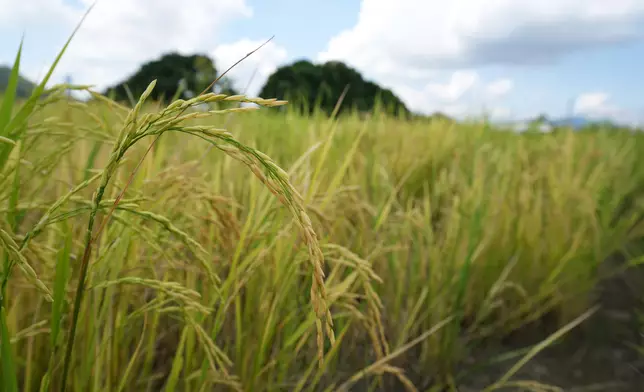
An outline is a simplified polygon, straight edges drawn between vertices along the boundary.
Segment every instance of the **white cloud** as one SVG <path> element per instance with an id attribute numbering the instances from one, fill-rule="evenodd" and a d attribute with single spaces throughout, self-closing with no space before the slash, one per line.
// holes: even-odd
<path id="1" fill-rule="evenodd" d="M 495 80 L 486 84 L 481 79 L 480 75 L 475 70 L 458 70 L 451 73 L 445 82 L 436 81 L 436 77 L 430 79 L 422 89 L 410 87 L 406 88 L 399 85 L 395 89 L 400 94 L 402 99 L 414 101 L 413 106 L 415 110 L 424 111 L 431 111 L 438 110 L 448 112 L 452 115 L 459 116 L 474 112 L 480 114 L 485 112 L 494 118 L 509 117 L 509 108 L 497 106 L 487 107 L 486 101 L 497 101 L 510 92 L 513 87 L 512 80 L 505 78 Z"/>
<path id="2" fill-rule="evenodd" d="M 609 103 L 609 95 L 602 92 L 590 92 L 579 95 L 574 102 L 574 112 L 580 114 L 596 116 L 604 116 L 610 113 L 613 113 L 618 109 L 610 104 Z"/>
<path id="3" fill-rule="evenodd" d="M 459 117 L 470 115 L 481 115 L 485 113 L 496 119 L 510 117 L 510 109 L 502 105 L 499 100 L 513 89 L 513 82 L 508 79 L 499 79 L 485 83 L 477 71 L 466 69 L 452 72 L 438 72 L 425 79 L 424 84 L 421 79 L 409 84 L 400 79 L 394 80 L 385 77 L 379 78 L 378 82 L 392 88 L 397 95 L 404 101 L 411 110 L 428 114 L 438 111 L 452 116 Z"/>
<path id="4" fill-rule="evenodd" d="M 433 82 L 426 85 L 425 90 L 432 97 L 449 102 L 454 102 L 458 100 L 479 81 L 479 75 L 474 71 L 466 70 L 468 71 L 457 71 L 452 74 L 448 82 L 442 84 Z"/>
<path id="5" fill-rule="evenodd" d="M 58 23 L 62 21 L 65 23 L 73 20 L 75 12 L 68 7 L 63 0 L 32 0 L 28 1 L 16 0 L 0 0 L 0 9 L 7 10 L 11 10 L 11 12 L 6 12 L 0 13 L 0 25 L 4 26 L 13 25 L 21 25 L 21 27 L 32 27 L 39 26 L 46 23 Z"/>
<path id="6" fill-rule="evenodd" d="M 641 124 L 642 118 L 641 114 L 634 110 L 630 110 L 619 106 L 612 102 L 610 95 L 604 92 L 587 92 L 579 95 L 574 102 L 573 111 L 577 114 L 597 119 L 611 119 L 626 124 Z"/>
<path id="7" fill-rule="evenodd" d="M 276 70 L 278 66 L 285 62 L 287 58 L 287 50 L 272 41 L 269 42 L 259 50 L 236 66 L 228 73 L 235 82 L 235 87 L 242 92 L 247 89 L 246 94 L 252 96 L 256 96 L 268 77 Z M 243 39 L 233 43 L 220 45 L 210 54 L 216 61 L 219 67 L 222 72 L 229 67 L 265 42 L 265 40 L 255 40 Z"/>
<path id="8" fill-rule="evenodd" d="M 485 87 L 485 91 L 486 95 L 492 99 L 497 99 L 502 97 L 506 95 L 513 89 L 514 85 L 513 81 L 507 78 L 503 78 L 494 81 L 490 83 Z"/>
<path id="9" fill-rule="evenodd" d="M 363 0 L 357 24 L 332 38 L 326 51 L 321 54 L 321 59 L 344 59 L 359 67 L 379 67 L 387 69 L 421 69 L 441 67 L 467 67 L 495 63 L 518 64 L 532 64 L 552 61 L 569 52 L 587 47 L 624 41 L 644 35 L 644 0 L 547 0 L 537 1 L 515 0 L 466 0 L 447 2 L 420 0 Z"/>
<path id="10" fill-rule="evenodd" d="M 66 74 L 73 74 L 75 83 L 92 84 L 102 88 L 119 81 L 134 71 L 143 63 L 158 57 L 163 53 L 173 50 L 183 54 L 199 52 L 207 53 L 219 43 L 218 34 L 225 24 L 235 19 L 252 17 L 252 10 L 244 0 L 183 0 L 179 6 L 174 0 L 110 0 L 98 1 L 83 23 L 58 66 L 53 81 L 60 82 Z M 56 46 L 60 48 L 93 0 L 76 0 L 76 6 L 65 0 L 0 0 L 0 9 L 12 9 L 11 18 L 0 18 L 3 29 L 10 28 L 25 30 L 31 40 L 47 39 L 48 31 L 40 25 L 44 21 L 59 33 L 64 32 L 63 38 Z M 32 78 L 43 74 L 39 66 L 49 66 L 53 57 L 45 63 L 26 67 L 27 75 Z M 27 44 L 25 51 L 30 51 Z"/>
<path id="11" fill-rule="evenodd" d="M 359 69 L 366 77 L 374 79 L 392 89 L 418 110 L 433 111 L 445 101 L 462 105 L 462 98 L 471 101 L 466 104 L 478 112 L 484 100 L 492 100 L 496 103 L 514 89 L 514 83 L 509 79 L 490 80 L 485 88 L 479 85 L 483 82 L 467 70 L 476 70 L 489 65 L 537 65 L 553 63 L 570 53 L 590 48 L 609 45 L 644 37 L 644 0 L 546 0 L 538 1 L 516 0 L 465 0 L 446 2 L 435 0 L 363 0 L 357 22 L 353 27 L 339 33 L 329 41 L 327 48 L 318 55 L 318 61 L 339 60 Z M 435 80 L 446 72 L 453 72 L 446 82 L 440 83 Z"/>
<path id="12" fill-rule="evenodd" d="M 511 115 L 511 111 L 509 108 L 505 107 L 493 107 L 489 112 L 490 117 L 495 120 L 500 119 L 509 119 Z"/>
<path id="13" fill-rule="evenodd" d="M 642 125 L 644 122 L 644 118 L 642 115 L 642 110 L 624 108 L 612 102 L 610 95 L 604 92 L 597 91 L 580 94 L 576 99 L 573 106 L 573 110 L 576 114 L 595 119 L 609 119 L 623 124 L 632 125 Z"/>

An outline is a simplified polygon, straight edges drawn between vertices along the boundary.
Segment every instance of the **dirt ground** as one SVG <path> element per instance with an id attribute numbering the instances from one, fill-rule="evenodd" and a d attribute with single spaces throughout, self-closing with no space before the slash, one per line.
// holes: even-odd
<path id="1" fill-rule="evenodd" d="M 517 380 L 530 380 L 558 387 L 567 392 L 597 391 L 608 392 L 637 392 L 644 391 L 644 356 L 637 353 L 631 346 L 636 345 L 644 345 L 643 329 L 637 311 L 644 312 L 644 268 L 631 270 L 603 281 L 597 293 L 597 301 L 601 307 L 599 311 L 565 336 L 560 343 L 541 352 L 520 370 L 512 379 Z M 503 363 L 498 363 L 466 376 L 458 382 L 460 392 L 478 392 L 502 376 L 520 358 L 513 358 Z M 508 342 L 481 350 L 468 361 L 474 366 L 480 357 L 482 359 L 536 344 L 548 335 L 541 333 L 528 333 L 516 336 Z M 508 388 L 500 390 L 507 391 L 523 391 L 527 389 Z"/>
<path id="2" fill-rule="evenodd" d="M 570 331 L 556 344 L 543 350 L 533 358 L 512 377 L 511 381 L 534 381 L 557 389 L 531 389 L 512 387 L 497 389 L 506 392 L 542 391 L 547 392 L 644 392 L 644 354 L 640 354 L 632 347 L 637 346 L 644 347 L 644 321 L 641 317 L 644 312 L 644 268 L 638 268 L 604 279 L 595 294 L 596 302 L 600 307 L 598 311 L 574 329 Z M 531 327 L 520 330 L 508 339 L 475 350 L 460 367 L 462 372 L 456 374 L 455 384 L 458 392 L 480 392 L 499 379 L 526 354 L 528 350 L 556 331 L 556 327 L 549 327 L 543 323 L 538 323 Z M 420 391 L 425 392 L 432 388 L 426 377 L 432 370 L 422 375 L 408 370 L 406 374 Z M 394 381 L 385 391 L 389 392 L 407 391 L 398 381 Z M 515 356 L 489 365 L 490 358 L 496 358 L 522 350 Z M 351 391 L 369 391 L 368 382 L 353 385 Z M 606 268 L 617 267 L 620 261 L 607 261 Z"/>

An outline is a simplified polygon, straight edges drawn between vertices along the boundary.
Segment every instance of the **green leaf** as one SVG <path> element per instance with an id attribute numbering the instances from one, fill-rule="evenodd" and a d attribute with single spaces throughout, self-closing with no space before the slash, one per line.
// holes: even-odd
<path id="1" fill-rule="evenodd" d="M 6 323 L 5 309 L 0 307 L 0 359 L 2 374 L 2 382 L 0 385 L 2 387 L 2 391 L 11 392 L 18 392 L 16 375 L 15 371 L 14 362 L 11 346 L 9 332 Z"/>
<path id="2" fill-rule="evenodd" d="M 65 303 L 65 290 L 69 279 L 70 273 L 71 247 L 72 248 L 73 233 L 66 221 L 62 221 L 65 240 L 63 247 L 59 252 L 57 259 L 54 286 L 51 322 L 51 347 L 54 348 L 58 346 L 58 337 L 60 330 L 61 320 L 63 312 L 63 307 Z"/>
<path id="3" fill-rule="evenodd" d="M 11 72 L 8 82 L 7 88 L 4 94 L 2 104 L 0 104 L 0 136 L 4 140 L 8 135 L 8 128 L 7 126 L 10 122 L 12 112 L 16 96 L 19 77 L 19 71 L 21 55 L 22 53 L 23 39 L 21 39 L 20 45 Z"/>

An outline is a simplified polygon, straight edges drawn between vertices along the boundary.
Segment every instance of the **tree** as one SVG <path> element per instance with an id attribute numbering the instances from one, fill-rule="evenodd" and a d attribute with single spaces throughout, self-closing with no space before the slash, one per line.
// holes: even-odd
<path id="1" fill-rule="evenodd" d="M 432 120 L 444 122 L 454 123 L 455 121 L 453 118 L 442 112 L 438 111 L 433 113 L 430 117 Z"/>
<path id="2" fill-rule="evenodd" d="M 215 80 L 218 74 L 214 62 L 207 55 L 197 54 L 186 56 L 174 52 L 163 55 L 159 58 L 143 64 L 138 71 L 122 82 L 107 89 L 106 95 L 112 95 L 115 100 L 121 101 L 128 100 L 127 88 L 136 100 L 153 80 L 157 78 L 157 83 L 151 95 L 152 100 L 168 100 L 176 96 L 180 86 L 184 87 L 179 97 L 188 98 L 200 93 L 211 83 Z M 232 87 L 232 83 L 225 77 L 217 83 L 224 87 L 220 92 L 233 95 L 237 93 Z"/>
<path id="3" fill-rule="evenodd" d="M 550 120 L 546 114 L 543 113 L 539 115 L 534 121 L 542 124 L 545 123 L 549 123 Z"/>
<path id="4" fill-rule="evenodd" d="M 341 62 L 331 61 L 320 65 L 316 65 L 306 60 L 301 60 L 289 65 L 278 68 L 269 78 L 259 93 L 260 97 L 268 97 L 289 100 L 290 105 L 311 113 L 318 107 L 328 114 L 332 112 L 346 87 L 349 87 L 340 107 L 340 112 L 353 109 L 363 112 L 372 111 L 379 102 L 383 109 L 390 113 L 400 113 L 409 114 L 409 110 L 404 104 L 391 90 L 383 88 L 372 82 L 365 80 L 359 72 Z"/>

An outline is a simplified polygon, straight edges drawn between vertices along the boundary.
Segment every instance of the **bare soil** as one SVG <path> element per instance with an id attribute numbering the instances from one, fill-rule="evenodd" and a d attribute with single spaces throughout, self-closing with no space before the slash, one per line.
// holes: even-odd
<path id="1" fill-rule="evenodd" d="M 537 354 L 512 377 L 510 381 L 524 381 L 535 382 L 560 389 L 529 389 L 517 387 L 507 387 L 496 390 L 507 392 L 539 391 L 592 392 L 644 392 L 644 353 L 638 353 L 634 347 L 644 347 L 644 320 L 641 316 L 644 312 L 644 268 L 631 269 L 603 280 L 594 294 L 600 309 L 588 319 L 565 335 L 560 341 Z M 466 360 L 460 364 L 454 382 L 458 392 L 480 392 L 498 380 L 534 346 L 556 331 L 557 327 L 547 320 L 541 320 L 532 325 L 521 329 L 502 341 L 486 342 L 487 346 L 474 349 Z M 419 391 L 431 391 L 431 370 L 422 375 L 407 368 L 406 373 Z M 387 392 L 406 391 L 402 384 L 386 376 Z M 369 382 L 359 382 L 350 391 L 369 391 Z M 617 267 L 622 261 L 617 259 L 605 262 L 605 269 Z M 505 360 L 491 361 L 492 358 L 503 358 Z"/>
<path id="2" fill-rule="evenodd" d="M 601 307 L 599 311 L 575 329 L 571 331 L 557 344 L 544 350 L 529 362 L 514 376 L 511 380 L 529 380 L 558 387 L 565 391 L 639 392 L 644 390 L 644 355 L 638 353 L 633 347 L 644 345 L 643 327 L 640 318 L 640 312 L 644 312 L 644 268 L 629 270 L 605 280 L 601 283 L 596 294 L 597 301 Z M 498 355 L 534 345 L 555 331 L 547 328 L 540 329 L 536 328 L 520 331 L 507 341 L 480 350 L 468 361 L 472 365 Z M 506 361 L 483 367 L 477 371 L 463 376 L 458 385 L 461 392 L 481 391 L 500 377 L 521 358 L 515 357 Z M 507 388 L 502 391 L 523 391 L 528 389 Z M 618 261 L 607 262 L 607 267 L 614 267 Z"/>

